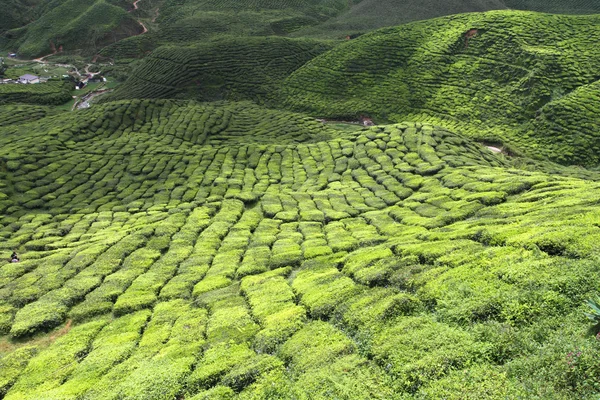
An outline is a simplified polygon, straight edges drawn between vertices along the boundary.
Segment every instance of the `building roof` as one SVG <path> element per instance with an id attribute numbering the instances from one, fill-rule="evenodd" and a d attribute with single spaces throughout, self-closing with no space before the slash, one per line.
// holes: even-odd
<path id="1" fill-rule="evenodd" d="M 39 77 L 34 75 L 29 74 L 25 74 L 25 75 L 19 77 L 20 80 L 32 80 L 39 79 Z"/>

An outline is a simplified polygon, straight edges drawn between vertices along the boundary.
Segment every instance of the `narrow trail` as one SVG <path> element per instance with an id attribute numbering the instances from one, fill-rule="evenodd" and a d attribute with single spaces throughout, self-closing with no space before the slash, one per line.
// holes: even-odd
<path id="1" fill-rule="evenodd" d="M 90 79 L 97 75 L 101 73 L 101 71 L 97 72 L 90 72 L 88 68 L 94 64 L 88 64 L 84 67 L 85 75 L 83 81 L 86 82 Z M 79 75 L 81 79 L 81 77 L 83 76 Z"/>
<path id="2" fill-rule="evenodd" d="M 141 35 L 144 34 L 148 32 L 148 30 L 145 24 L 138 19 L 137 22 L 142 26 L 143 30 L 142 32 L 137 35 Z M 134 11 L 139 9 L 138 4 L 141 0 L 135 0 L 133 4 L 133 9 L 129 10 L 130 13 Z"/>
<path id="3" fill-rule="evenodd" d="M 44 61 L 44 59 L 51 56 L 56 54 L 57 52 L 58 51 L 54 51 L 54 52 L 41 57 L 30 60 L 32 61 L 40 63 L 47 63 L 47 61 Z"/>

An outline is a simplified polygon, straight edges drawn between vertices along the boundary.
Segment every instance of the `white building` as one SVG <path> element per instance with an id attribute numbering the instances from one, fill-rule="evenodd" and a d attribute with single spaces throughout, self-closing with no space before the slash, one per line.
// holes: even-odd
<path id="1" fill-rule="evenodd" d="M 26 74 L 18 78 L 20 79 L 18 81 L 18 82 L 24 84 L 31 84 L 40 83 L 40 80 L 38 76 L 33 75 L 29 74 Z"/>

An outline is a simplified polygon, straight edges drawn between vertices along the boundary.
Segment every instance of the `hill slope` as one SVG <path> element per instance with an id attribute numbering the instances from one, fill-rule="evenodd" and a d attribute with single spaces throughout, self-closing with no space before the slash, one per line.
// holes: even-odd
<path id="1" fill-rule="evenodd" d="M 584 375 L 592 372 L 600 352 L 594 338 L 582 335 L 588 327 L 579 306 L 598 286 L 598 183 L 511 168 L 508 161 L 460 135 L 427 124 L 407 123 L 363 130 L 338 130 L 297 114 L 259 110 L 248 103 L 207 104 L 148 100 L 110 103 L 89 110 L 0 127 L 0 163 L 1 251 L 20 250 L 22 262 L 0 267 L 0 364 L 0 391 L 5 399 L 232 398 L 248 399 L 299 398 L 464 398 L 466 392 L 477 398 L 534 397 L 579 398 L 594 395 L 594 387 L 572 386 L 573 374 L 564 356 L 575 347 L 583 353 L 578 365 Z"/>
<path id="2" fill-rule="evenodd" d="M 45 55 L 59 50 L 70 51 L 81 50 L 88 54 L 93 54 L 101 47 L 129 36 L 140 33 L 142 29 L 141 25 L 121 6 L 128 4 L 119 1 L 91 0 L 69 0 L 64 2 L 51 2 L 44 13 L 28 25 L 7 31 L 3 33 L 2 45 L 19 53 L 21 57 L 35 57 Z"/>
<path id="3" fill-rule="evenodd" d="M 524 10 L 562 14 L 593 14 L 600 13 L 600 0 L 577 0 L 573 1 L 551 0 L 426 0 L 363 0 L 355 1 L 353 6 L 339 15 L 328 20 L 316 26 L 304 28 L 293 34 L 299 36 L 310 36 L 343 38 L 347 35 L 363 33 L 382 27 L 393 26 L 419 20 L 425 20 L 443 16 L 469 12 L 477 12 L 508 9 Z"/>
<path id="4" fill-rule="evenodd" d="M 508 143 L 532 156 L 545 157 L 563 162 L 596 165 L 600 160 L 595 156 L 590 159 L 584 147 L 597 147 L 597 134 L 591 125 L 585 125 L 580 137 L 585 138 L 585 146 L 574 149 L 568 145 L 568 135 L 547 135 L 545 131 L 534 130 L 523 137 L 533 119 L 565 94 L 597 81 L 600 77 L 600 51 L 591 44 L 600 38 L 600 18 L 596 16 L 564 16 L 518 12 L 497 11 L 480 14 L 468 14 L 420 22 L 379 30 L 343 44 L 313 60 L 292 74 L 282 85 L 282 102 L 292 109 L 330 118 L 357 118 L 360 114 L 370 115 L 384 121 L 421 120 L 428 118 L 456 129 L 464 130 L 478 137 Z"/>
<path id="5" fill-rule="evenodd" d="M 224 99 L 235 100 L 250 100 L 262 102 L 275 91 L 282 80 L 311 59 L 334 46 L 329 42 L 305 39 L 291 39 L 272 37 L 262 38 L 227 38 L 199 43 L 188 46 L 162 46 L 144 58 L 125 83 L 118 88 L 108 99 L 115 100 L 129 98 L 189 98 L 207 101 Z"/>

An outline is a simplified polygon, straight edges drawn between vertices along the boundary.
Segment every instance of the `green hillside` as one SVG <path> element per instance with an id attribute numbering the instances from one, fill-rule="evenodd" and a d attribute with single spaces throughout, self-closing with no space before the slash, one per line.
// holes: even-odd
<path id="1" fill-rule="evenodd" d="M 600 12 L 600 0 L 571 0 L 567 1 L 557 0 L 503 0 L 507 7 L 522 10 L 526 10 L 552 13 L 579 14 L 594 14 Z"/>
<path id="2" fill-rule="evenodd" d="M 599 161 L 597 153 L 590 155 L 589 149 L 598 148 L 598 136 L 593 124 L 582 124 L 575 146 L 571 136 L 543 130 L 539 122 L 533 120 L 578 95 L 575 91 L 587 92 L 584 88 L 600 78 L 600 52 L 594 44 L 600 37 L 600 18 L 596 16 L 566 16 L 517 12 L 497 11 L 480 14 L 466 14 L 382 29 L 347 42 L 313 60 L 292 74 L 284 83 L 281 91 L 283 104 L 292 109 L 327 118 L 356 119 L 361 114 L 373 116 L 377 121 L 401 121 L 405 119 L 436 122 L 480 138 L 508 144 L 534 157 L 544 157 L 565 163 L 597 165 Z M 583 115 L 571 114 L 568 118 L 590 118 L 597 122 L 597 116 L 590 112 Z M 556 122 L 568 127 L 569 119 Z"/>
<path id="3" fill-rule="evenodd" d="M 26 85 L 20 84 L 4 84 L 0 85 L 0 106 L 11 104 L 26 104 L 49 105 L 58 105 L 63 104 L 71 99 L 71 94 L 73 87 L 72 82 L 56 81 L 50 81 L 46 83 Z M 0 114 L 10 114 L 10 111 L 5 111 L 1 109 Z M 34 106 L 31 110 L 37 110 Z"/>
<path id="4" fill-rule="evenodd" d="M 290 0 L 283 1 L 263 0 L 244 1 L 218 0 L 142 0 L 134 11 L 131 2 L 124 0 L 5 0 L 0 18 L 0 49 L 20 52 L 25 57 L 46 55 L 63 45 L 63 50 L 70 53 L 81 51 L 87 56 L 92 56 L 109 46 L 102 54 L 110 58 L 141 58 L 149 51 L 166 44 L 195 42 L 224 36 L 286 36 L 331 38 L 340 39 L 350 35 L 362 34 L 377 28 L 460 13 L 505 9 L 512 9 L 571 14 L 587 14 L 600 13 L 600 0 L 578 0 L 566 2 L 558 0 L 426 0 L 422 1 L 378 0 Z M 144 30 L 139 22 L 151 29 L 147 37 L 135 37 Z"/>
<path id="5" fill-rule="evenodd" d="M 82 50 L 86 53 L 92 55 L 104 46 L 124 38 L 141 32 L 142 28 L 136 20 L 121 7 L 125 4 L 119 1 L 95 0 L 68 0 L 54 4 L 50 3 L 47 11 L 34 21 L 25 26 L 3 32 L 2 47 L 8 48 L 19 53 L 21 57 L 35 57 L 49 54 L 55 51 L 67 51 Z"/>
<path id="6" fill-rule="evenodd" d="M 140 2 L 139 14 L 150 30 L 147 34 L 122 40 L 103 49 L 100 53 L 103 57 L 119 60 L 145 57 L 149 52 L 161 46 L 195 46 L 208 40 L 227 38 L 237 38 L 238 44 L 242 43 L 241 37 L 285 36 L 304 27 L 317 25 L 349 8 L 346 0 L 319 0 L 277 1 L 263 0 L 239 2 L 235 1 L 223 1 L 169 0 L 162 2 Z M 225 54 L 224 48 L 219 51 Z"/>
<path id="7" fill-rule="evenodd" d="M 22 58 L 64 51 L 46 61 L 6 60 L 6 79 L 32 73 L 81 79 L 107 76 L 76 92 L 66 79 L 37 84 L 0 83 L 0 400 L 466 400 L 597 400 L 600 395 L 600 296 L 600 132 L 600 15 L 566 15 L 600 12 L 600 1 L 476 0 L 463 1 L 323 0 L 144 0 L 134 5 L 123 0 L 6 0 L 0 22 L 0 50 L 17 50 Z M 509 10 L 505 8 L 560 12 L 564 15 Z M 88 109 L 69 109 L 76 100 Z M 10 262 L 10 253 L 17 252 L 20 262 Z M 374 26 L 405 24 L 372 31 Z"/>
<path id="8" fill-rule="evenodd" d="M 524 10 L 562 14 L 595 14 L 600 13 L 600 1 L 596 0 L 496 0 L 363 0 L 354 2 L 352 7 L 335 17 L 315 26 L 303 28 L 293 34 L 300 36 L 312 36 L 334 38 L 342 38 L 348 35 L 353 35 L 367 32 L 381 27 L 392 26 L 414 21 L 431 19 L 437 17 L 469 12 L 476 12 L 509 9 Z"/>
<path id="9" fill-rule="evenodd" d="M 507 8 L 503 0 L 387 0 L 362 0 L 354 2 L 354 6 L 339 15 L 317 26 L 306 27 L 295 34 L 301 36 L 310 36 L 342 38 L 348 35 L 360 34 L 382 27 L 398 25 L 414 21 L 461 13 L 495 10 Z"/>
<path id="10" fill-rule="evenodd" d="M 132 73 L 128 80 L 111 95 L 109 99 L 140 98 L 189 98 L 207 101 L 224 99 L 235 100 L 251 100 L 262 102 L 277 89 L 279 83 L 294 71 L 316 56 L 332 48 L 332 44 L 324 41 L 270 37 L 265 38 L 231 38 L 199 43 L 189 46 L 162 46 L 147 56 Z"/>
<path id="11" fill-rule="evenodd" d="M 600 351 L 583 315 L 583 301 L 595 292 L 599 276 L 597 182 L 514 168 L 511 161 L 458 134 L 426 124 L 406 123 L 368 129 L 343 129 L 301 115 L 263 109 L 249 103 L 211 103 L 135 100 L 105 104 L 85 111 L 0 127 L 0 164 L 1 252 L 20 251 L 21 262 L 0 267 L 0 391 L 6 399 L 142 399 L 439 398 L 460 399 L 467 393 L 476 398 L 584 398 L 597 393 L 583 378 L 594 373 Z M 565 360 L 573 349 L 580 351 L 575 372 Z"/>
<path id="12" fill-rule="evenodd" d="M 0 127 L 4 126 L 21 124 L 22 123 L 38 120 L 50 115 L 53 113 L 50 107 L 44 106 L 20 105 L 3 105 L 0 109 Z"/>
<path id="13" fill-rule="evenodd" d="M 0 15 L 0 32 L 19 27 L 28 23 L 33 19 L 33 13 L 31 7 L 28 7 L 27 3 L 20 0 L 6 0 L 2 3 L 3 11 Z"/>

